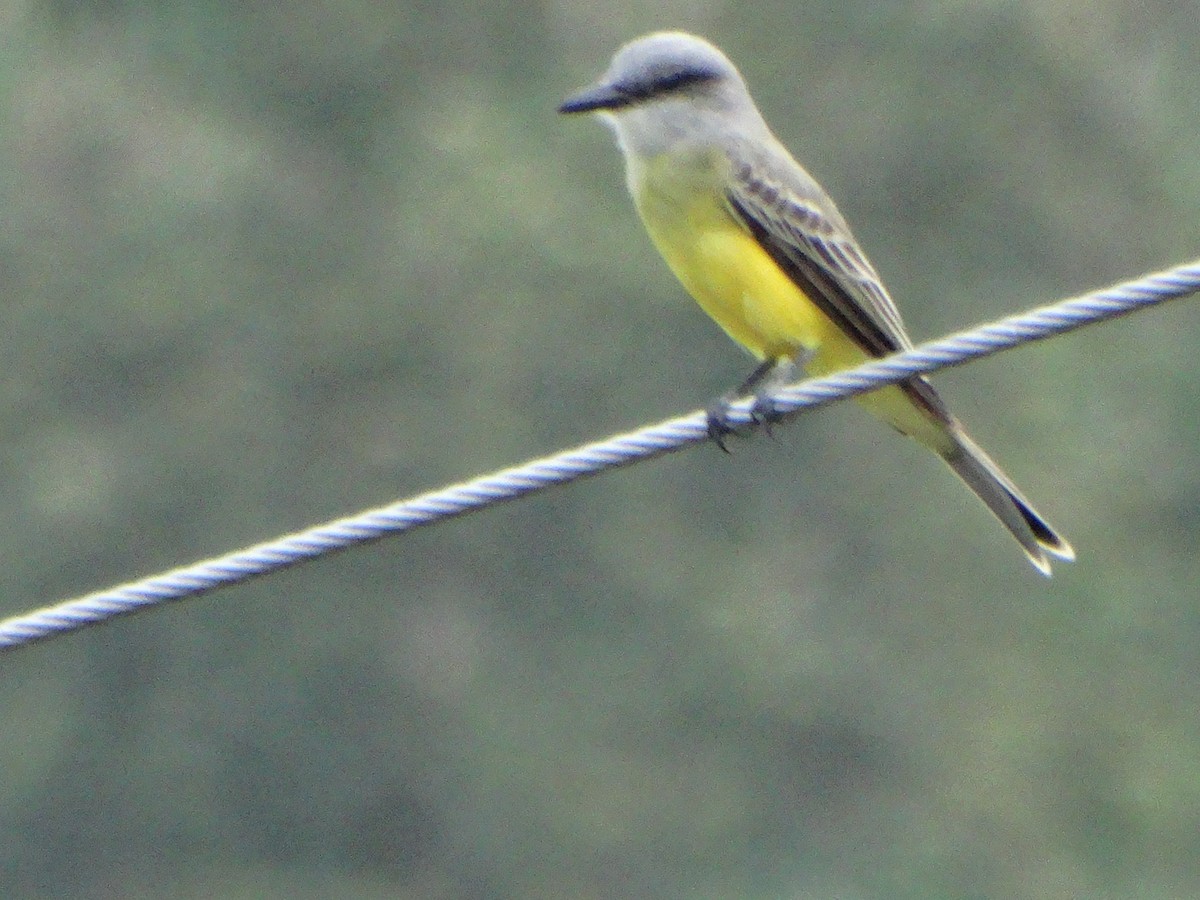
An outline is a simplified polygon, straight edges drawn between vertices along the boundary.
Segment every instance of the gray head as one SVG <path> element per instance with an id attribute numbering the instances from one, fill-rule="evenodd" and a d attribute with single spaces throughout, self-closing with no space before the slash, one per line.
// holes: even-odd
<path id="1" fill-rule="evenodd" d="M 635 39 L 618 50 L 606 72 L 597 83 L 570 97 L 558 108 L 561 113 L 597 112 L 615 129 L 624 150 L 645 153 L 660 152 L 690 139 L 708 142 L 731 133 L 760 132 L 766 129 L 737 68 L 718 48 L 701 38 L 681 32 L 658 32 Z"/>

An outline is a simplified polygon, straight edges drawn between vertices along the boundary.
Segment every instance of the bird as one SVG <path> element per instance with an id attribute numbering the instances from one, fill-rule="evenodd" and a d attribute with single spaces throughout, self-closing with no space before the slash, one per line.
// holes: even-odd
<path id="1" fill-rule="evenodd" d="M 641 36 L 619 48 L 600 80 L 568 97 L 558 108 L 564 114 L 592 113 L 613 131 L 624 158 L 627 187 L 652 242 L 685 289 L 725 332 L 759 361 L 747 379 L 707 408 L 708 433 L 724 449 L 724 438 L 733 430 L 727 414 L 733 401 L 753 396 L 753 417 L 768 424 L 777 416 L 769 396 L 801 367 L 811 375 L 830 374 L 913 346 L 894 301 L 833 200 L 774 135 L 753 100 L 743 76 L 724 53 L 704 38 L 679 31 L 663 31 Z M 1051 576 L 1051 558 L 1070 562 L 1075 556 L 1070 544 L 1041 516 L 998 465 L 972 440 L 926 377 L 919 376 L 860 396 L 857 400 L 877 417 L 939 455 L 1009 531 L 1038 572 Z"/>

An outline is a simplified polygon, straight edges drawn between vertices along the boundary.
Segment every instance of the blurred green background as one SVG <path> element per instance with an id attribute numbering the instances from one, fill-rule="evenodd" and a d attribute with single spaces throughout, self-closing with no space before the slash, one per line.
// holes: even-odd
<path id="1" fill-rule="evenodd" d="M 847 404 L 808 416 L 766 438 L 698 449 L 11 654 L 0 659 L 0 895 L 7 897 L 410 897 L 414 898 L 1177 897 L 1200 895 L 1200 334 L 1195 299 L 941 374 L 937 380 L 963 420 L 1077 548 L 1080 562 L 1041 580 L 997 523 L 932 457 Z M 1162 2 L 703 2 L 379 3 L 357 0 L 193 4 L 32 0 L 4 6 L 0 369 L 0 592 L 11 615 L 700 406 L 747 374 L 749 362 L 684 296 L 639 229 L 610 136 L 591 122 L 556 117 L 555 103 L 599 73 L 618 44 L 652 28 L 682 27 L 712 38 L 740 65 L 774 129 L 835 196 L 921 339 L 1192 259 L 1200 249 L 1200 39 L 1193 5 Z"/>

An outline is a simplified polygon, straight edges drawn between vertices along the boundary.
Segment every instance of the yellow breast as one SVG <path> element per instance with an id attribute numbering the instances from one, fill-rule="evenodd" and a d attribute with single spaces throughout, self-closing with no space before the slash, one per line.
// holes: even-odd
<path id="1" fill-rule="evenodd" d="M 629 186 L 648 233 L 671 269 L 708 315 L 737 342 L 761 359 L 807 358 L 806 371 L 816 376 L 859 365 L 868 355 L 811 301 L 774 261 L 730 209 L 725 198 L 724 155 L 711 153 L 627 160 Z M 897 387 L 888 387 L 860 397 L 858 401 L 874 414 L 931 447 L 944 445 L 947 433 L 943 425 L 930 419 Z"/>
<path id="2" fill-rule="evenodd" d="M 723 188 L 722 158 L 709 154 L 704 157 L 660 157 L 643 163 L 630 173 L 630 185 L 639 213 L 654 243 L 676 276 L 709 316 L 735 340 L 758 358 L 794 357 L 803 352 L 818 351 L 841 336 L 834 325 L 770 257 L 728 207 Z"/>

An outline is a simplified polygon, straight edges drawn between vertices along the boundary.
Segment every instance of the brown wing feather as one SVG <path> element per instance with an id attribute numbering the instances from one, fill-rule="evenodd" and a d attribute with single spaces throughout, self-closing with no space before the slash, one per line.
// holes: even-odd
<path id="1" fill-rule="evenodd" d="M 763 248 L 814 303 L 869 356 L 878 357 L 912 347 L 898 311 L 879 278 L 833 204 L 811 178 L 792 187 L 772 181 L 761 173 L 767 168 L 745 161 L 734 164 L 728 198 L 731 208 Z M 901 385 L 919 405 L 947 423 L 953 421 L 943 402 L 925 378 L 915 378 Z M 789 158 L 787 170 L 808 178 Z"/>

